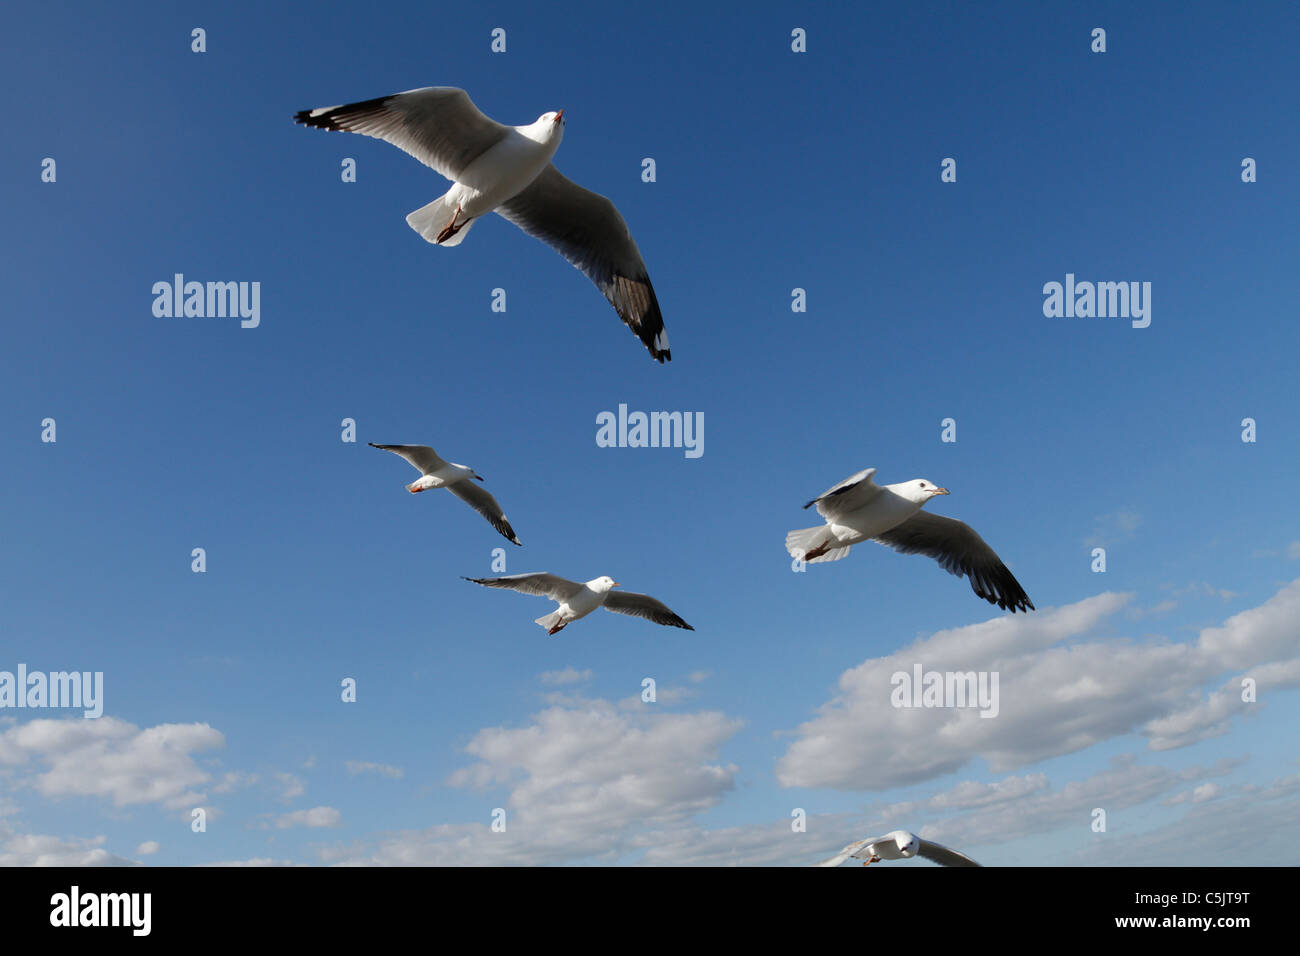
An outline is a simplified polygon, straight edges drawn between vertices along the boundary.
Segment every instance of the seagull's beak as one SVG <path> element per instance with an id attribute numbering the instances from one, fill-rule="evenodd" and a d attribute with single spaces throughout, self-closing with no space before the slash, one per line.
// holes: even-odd
<path id="1" fill-rule="evenodd" d="M 937 488 L 933 493 L 935 496 L 940 495 L 948 495 L 951 493 L 945 488 Z"/>
<path id="2" fill-rule="evenodd" d="M 557 114 L 553 122 L 557 123 L 561 123 L 563 119 L 564 112 L 563 108 L 557 112 Z"/>
<path id="3" fill-rule="evenodd" d="M 621 586 L 619 582 L 614 582 L 612 586 L 614 587 Z"/>

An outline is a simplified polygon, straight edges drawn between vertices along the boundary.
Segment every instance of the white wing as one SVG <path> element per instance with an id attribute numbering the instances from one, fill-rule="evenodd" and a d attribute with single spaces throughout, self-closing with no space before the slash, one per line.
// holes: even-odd
<path id="1" fill-rule="evenodd" d="M 504 138 L 511 128 L 492 120 L 479 111 L 464 90 L 448 87 L 427 87 L 351 104 L 299 111 L 295 116 L 296 122 L 321 129 L 355 132 L 383 140 L 401 149 L 452 181 L 475 159 Z"/>
<path id="2" fill-rule="evenodd" d="M 867 468 L 842 481 L 803 506 L 805 510 L 816 503 L 818 512 L 824 517 L 829 519 L 858 510 L 879 494 L 882 489 L 874 483 L 872 476 L 876 473 L 877 468 Z"/>
<path id="3" fill-rule="evenodd" d="M 845 847 L 837 855 L 812 865 L 820 867 L 838 867 L 851 857 L 855 857 L 861 852 L 869 847 L 880 838 L 869 838 L 852 843 Z"/>
<path id="4" fill-rule="evenodd" d="M 980 597 L 1004 610 L 1033 610 L 1034 606 L 1022 587 L 998 556 L 970 526 L 961 521 L 921 511 L 887 532 L 876 536 L 875 540 L 903 553 L 920 553 L 931 557 L 952 574 L 967 576 L 974 592 Z"/>
<path id="5" fill-rule="evenodd" d="M 551 164 L 527 188 L 494 210 L 529 234 L 551 245 L 600 289 L 619 315 L 660 363 L 672 360 L 660 309 L 642 257 L 621 214 L 609 199 L 579 186 L 565 177 Z"/>
<path id="6" fill-rule="evenodd" d="M 527 594 L 546 597 L 559 602 L 567 601 L 582 590 L 584 584 L 546 573 L 538 572 L 492 578 L 465 578 L 466 580 L 488 587 L 511 589 Z"/>
<path id="7" fill-rule="evenodd" d="M 369 445 L 378 449 L 390 451 L 404 459 L 424 475 L 430 474 L 446 466 L 446 462 L 438 456 L 430 446 L 420 445 L 384 445 L 371 442 Z"/>
<path id="8" fill-rule="evenodd" d="M 972 867 L 980 867 L 978 863 L 963 854 L 939 844 L 919 838 L 918 855 L 945 866 Z"/>
<path id="9" fill-rule="evenodd" d="M 490 493 L 470 479 L 453 482 L 447 486 L 448 490 L 469 505 L 492 524 L 497 531 L 517 545 L 521 544 L 498 502 Z"/>
<path id="10" fill-rule="evenodd" d="M 664 604 L 651 596 L 634 592 L 610 591 L 606 597 L 603 606 L 610 611 L 640 617 L 661 625 L 678 627 L 689 630 L 695 630 Z"/>

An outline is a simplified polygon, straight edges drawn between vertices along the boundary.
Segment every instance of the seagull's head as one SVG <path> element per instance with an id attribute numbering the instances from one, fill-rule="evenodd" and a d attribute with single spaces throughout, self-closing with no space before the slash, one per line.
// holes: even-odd
<path id="1" fill-rule="evenodd" d="M 619 586 L 618 582 L 607 576 L 601 576 L 587 583 L 590 588 L 598 593 L 606 593 L 615 587 Z"/>
<path id="2" fill-rule="evenodd" d="M 559 142 L 562 138 L 565 124 L 564 119 L 564 109 L 548 112 L 541 115 L 534 125 L 539 134 L 539 139 L 543 142 Z"/>
<path id="3" fill-rule="evenodd" d="M 918 853 L 920 846 L 920 841 L 915 835 L 908 831 L 896 831 L 893 835 L 900 854 L 904 858 L 912 858 Z"/>
<path id="4" fill-rule="evenodd" d="M 949 491 L 925 479 L 916 479 L 903 484 L 901 488 L 904 497 L 918 505 L 923 505 L 932 498 L 939 495 L 949 495 Z"/>

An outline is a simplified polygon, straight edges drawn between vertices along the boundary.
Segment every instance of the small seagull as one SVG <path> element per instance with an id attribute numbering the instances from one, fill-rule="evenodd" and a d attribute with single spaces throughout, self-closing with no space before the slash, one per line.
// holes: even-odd
<path id="1" fill-rule="evenodd" d="M 488 587 L 505 588 L 528 594 L 546 597 L 558 603 L 557 610 L 534 621 L 553 636 L 572 622 L 584 617 L 599 607 L 619 613 L 640 617 L 661 625 L 693 630 L 691 626 L 657 599 L 644 594 L 612 591 L 619 584 L 606 575 L 583 583 L 546 573 L 528 573 L 494 578 L 465 578 L 465 580 Z"/>
<path id="2" fill-rule="evenodd" d="M 909 831 L 895 830 L 881 837 L 864 839 L 848 845 L 836 855 L 813 865 L 821 867 L 838 867 L 850 858 L 865 860 L 863 866 L 882 860 L 905 859 L 920 856 L 945 866 L 968 867 L 980 867 L 978 863 L 961 853 L 936 843 L 921 839 Z"/>
<path id="3" fill-rule="evenodd" d="M 480 217 L 494 211 L 529 234 L 551 245 L 600 289 L 619 315 L 660 363 L 672 360 L 661 312 L 642 257 L 622 216 L 611 201 L 568 180 L 551 163 L 564 132 L 564 110 L 543 113 L 534 123 L 516 127 L 499 124 L 479 111 L 464 90 L 450 87 L 427 87 L 351 104 L 299 111 L 295 122 L 320 129 L 354 132 L 390 142 L 454 183 L 444 195 L 406 216 L 407 224 L 429 242 L 444 246 L 457 246 Z"/>
<path id="4" fill-rule="evenodd" d="M 921 511 L 923 505 L 936 496 L 950 494 L 948 490 L 922 479 L 881 486 L 874 484 L 875 468 L 868 468 L 851 476 L 803 506 L 805 510 L 815 504 L 826 525 L 788 532 L 785 546 L 792 556 L 814 564 L 842 559 L 853 545 L 871 538 L 901 553 L 920 553 L 935 559 L 944 569 L 957 576 L 967 576 L 975 595 L 1012 613 L 1035 609 L 1025 591 L 998 556 L 972 528 L 961 521 Z"/>
<path id="5" fill-rule="evenodd" d="M 480 482 L 485 480 L 471 468 L 458 464 L 446 462 L 437 455 L 433 448 L 423 445 L 387 445 L 370 442 L 370 446 L 397 454 L 421 472 L 422 477 L 404 487 L 413 494 L 434 488 L 445 488 L 464 501 L 493 525 L 498 532 L 517 545 L 521 544 L 495 497 L 472 482 L 471 478 Z"/>

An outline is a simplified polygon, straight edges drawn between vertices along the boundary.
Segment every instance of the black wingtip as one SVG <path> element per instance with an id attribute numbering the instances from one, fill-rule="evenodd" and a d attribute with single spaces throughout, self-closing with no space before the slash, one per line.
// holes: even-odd
<path id="1" fill-rule="evenodd" d="M 316 116 L 312 115 L 313 111 L 309 109 L 297 112 L 294 117 L 295 123 L 311 127 L 330 130 L 338 130 L 339 128 L 327 114 L 323 114 Z"/>
<path id="2" fill-rule="evenodd" d="M 806 503 L 801 509 L 806 510 L 815 504 L 818 499 L 813 499 Z"/>

